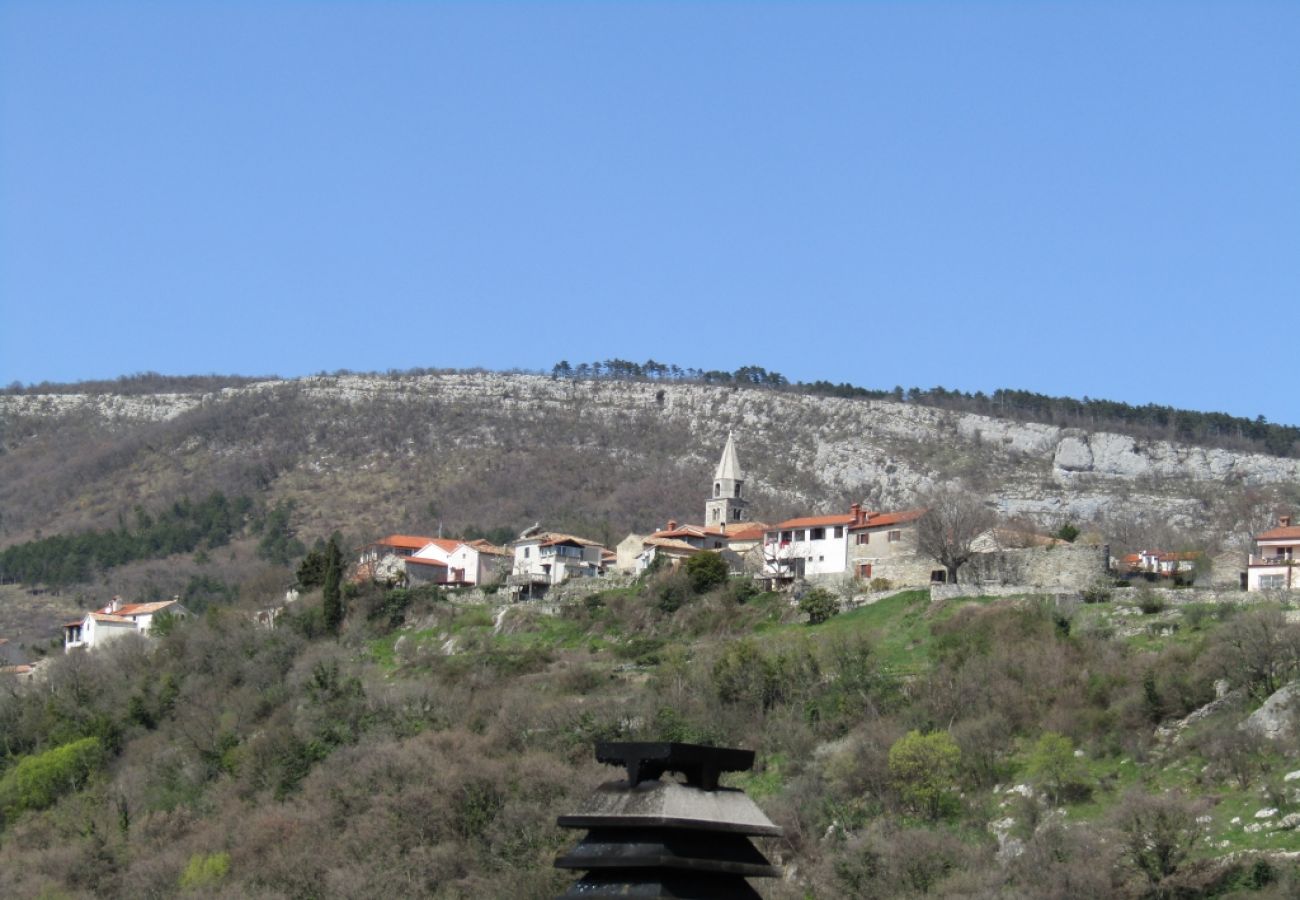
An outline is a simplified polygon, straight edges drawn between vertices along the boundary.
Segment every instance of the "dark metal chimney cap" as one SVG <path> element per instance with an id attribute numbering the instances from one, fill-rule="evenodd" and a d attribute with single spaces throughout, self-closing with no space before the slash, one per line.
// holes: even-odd
<path id="1" fill-rule="evenodd" d="M 658 779 L 665 772 L 676 772 L 685 776 L 689 785 L 708 791 L 717 790 L 719 776 L 725 772 L 747 771 L 752 768 L 755 755 L 754 751 L 675 742 L 597 742 L 596 747 L 596 760 L 604 764 L 622 766 L 626 769 L 629 789 L 643 781 Z"/>

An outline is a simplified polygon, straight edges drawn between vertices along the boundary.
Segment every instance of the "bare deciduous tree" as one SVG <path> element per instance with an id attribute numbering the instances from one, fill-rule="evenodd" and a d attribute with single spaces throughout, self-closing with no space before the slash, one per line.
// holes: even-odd
<path id="1" fill-rule="evenodd" d="M 921 499 L 926 512 L 917 522 L 917 545 L 921 552 L 933 558 L 946 568 L 949 583 L 956 583 L 958 571 L 973 555 L 972 545 L 976 538 L 996 524 L 993 512 L 976 497 L 958 485 L 937 489 Z"/>

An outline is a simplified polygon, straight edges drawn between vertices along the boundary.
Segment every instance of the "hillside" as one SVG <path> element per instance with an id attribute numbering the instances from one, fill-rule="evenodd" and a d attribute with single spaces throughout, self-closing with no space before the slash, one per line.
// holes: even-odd
<path id="1" fill-rule="evenodd" d="M 154 508 L 216 490 L 270 502 L 293 500 L 295 526 L 311 537 L 337 529 L 361 537 L 387 530 L 517 529 L 537 521 L 614 542 L 627 532 L 697 515 L 712 464 L 728 430 L 735 431 L 751 479 L 755 517 L 774 519 L 796 511 L 843 508 L 854 499 L 882 508 L 906 505 L 919 490 L 960 478 L 1005 514 L 1049 525 L 1069 520 L 1114 534 L 1145 525 L 1236 539 L 1300 496 L 1300 460 L 1016 421 L 889 400 L 818 397 L 765 389 L 638 381 L 565 380 L 533 375 L 454 373 L 429 375 L 341 376 L 237 385 L 208 393 L 22 394 L 0 395 L 0 542 L 7 544 L 46 534 L 113 526 L 137 505 Z"/>
<path id="2" fill-rule="evenodd" d="M 1273 603 L 1139 609 L 1139 596 L 1077 606 L 1034 597 L 932 601 L 926 591 L 903 592 L 810 627 L 786 597 L 662 572 L 638 583 L 582 597 L 553 616 L 523 605 L 502 611 L 435 590 L 352 590 L 340 638 L 323 634 L 318 595 L 305 597 L 270 630 L 228 610 L 175 626 L 155 644 L 124 638 L 104 650 L 58 658 L 36 684 L 0 692 L 0 893 L 6 896 L 473 897 L 552 898 L 573 877 L 550 863 L 578 837 L 554 822 L 613 772 L 592 763 L 592 743 L 604 739 L 672 739 L 753 747 L 756 770 L 733 778 L 785 832 L 764 848 L 786 871 L 786 880 L 759 885 L 771 900 L 916 897 L 1120 898 L 1187 897 L 1285 898 L 1300 887 L 1294 852 L 1300 809 L 1294 721 L 1274 740 L 1237 728 L 1279 684 L 1300 675 L 1300 627 Z M 1230 694 L 1216 703 L 1216 680 L 1227 677 Z"/>

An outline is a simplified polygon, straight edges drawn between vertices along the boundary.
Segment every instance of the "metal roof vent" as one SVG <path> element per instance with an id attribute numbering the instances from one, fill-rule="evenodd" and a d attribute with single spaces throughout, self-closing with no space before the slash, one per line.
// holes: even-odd
<path id="1" fill-rule="evenodd" d="M 780 867 L 772 866 L 749 839 L 754 836 L 778 836 L 782 833 L 742 791 L 717 786 L 721 773 L 750 770 L 754 759 L 753 751 L 668 742 L 597 742 L 596 760 L 625 768 L 627 779 L 604 782 L 577 813 L 558 817 L 560 827 L 590 829 L 575 848 L 555 861 L 556 867 L 587 871 L 561 898 L 677 898 L 681 900 L 758 900 L 759 895 L 745 879 L 751 877 L 780 877 Z M 659 780 L 666 771 L 683 775 L 686 783 Z"/>

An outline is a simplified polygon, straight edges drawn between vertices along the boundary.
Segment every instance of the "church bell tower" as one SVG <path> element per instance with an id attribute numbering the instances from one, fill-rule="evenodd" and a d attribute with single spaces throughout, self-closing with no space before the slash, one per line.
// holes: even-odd
<path id="1" fill-rule="evenodd" d="M 711 497 L 706 501 L 705 514 L 705 526 L 710 527 L 719 527 L 724 529 L 730 524 L 747 521 L 746 507 L 747 502 L 742 495 L 744 476 L 739 463 L 733 435 L 729 432 L 721 458 L 715 473 Z"/>

